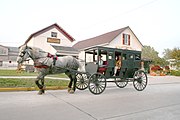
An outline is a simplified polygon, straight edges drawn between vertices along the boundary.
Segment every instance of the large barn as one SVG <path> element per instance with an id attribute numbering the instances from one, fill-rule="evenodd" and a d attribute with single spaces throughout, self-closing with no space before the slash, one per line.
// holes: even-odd
<path id="1" fill-rule="evenodd" d="M 38 47 L 44 50 L 45 51 L 58 56 L 70 55 L 76 57 L 78 56 L 78 51 L 73 48 L 72 49 L 72 44 L 75 40 L 71 35 L 67 33 L 64 29 L 57 24 L 55 23 L 32 34 L 29 37 L 25 42 L 24 44 L 27 44 L 29 46 Z"/>

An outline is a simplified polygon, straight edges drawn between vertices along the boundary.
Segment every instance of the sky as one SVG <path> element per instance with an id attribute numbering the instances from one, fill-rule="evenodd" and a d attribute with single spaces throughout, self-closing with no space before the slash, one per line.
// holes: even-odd
<path id="1" fill-rule="evenodd" d="M 124 27 L 129 26 L 143 45 L 148 45 L 152 47 L 159 52 L 159 56 L 162 56 L 163 51 L 168 48 L 172 49 L 175 47 L 180 47 L 180 5 L 180 0 L 0 0 L 0 45 L 7 46 L 12 46 L 17 47 L 23 44 L 28 38 L 31 34 L 46 27 L 55 23 L 59 25 L 74 38 L 75 38 L 76 42 L 100 35 L 111 31 L 119 29 Z"/>

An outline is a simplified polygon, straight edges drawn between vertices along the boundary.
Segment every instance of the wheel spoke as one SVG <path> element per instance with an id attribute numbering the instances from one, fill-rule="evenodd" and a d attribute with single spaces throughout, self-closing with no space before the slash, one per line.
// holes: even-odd
<path id="1" fill-rule="evenodd" d="M 115 78 L 115 84 L 120 88 L 124 88 L 128 83 L 128 81 L 126 81 L 120 78 Z"/>
<path id="2" fill-rule="evenodd" d="M 106 86 L 106 80 L 103 74 L 97 73 L 94 74 L 90 76 L 89 84 L 89 88 L 90 92 L 97 95 L 98 94 L 100 94 L 105 90 Z"/>
<path id="3" fill-rule="evenodd" d="M 79 72 L 76 76 L 77 81 L 76 86 L 77 89 L 81 90 L 85 90 L 88 86 L 88 82 L 86 81 L 88 81 L 87 76 L 86 74 L 79 74 Z"/>
<path id="4" fill-rule="evenodd" d="M 135 71 L 133 84 L 136 90 L 141 91 L 145 89 L 147 85 L 147 76 L 145 72 L 143 71 L 137 71 L 136 73 Z"/>

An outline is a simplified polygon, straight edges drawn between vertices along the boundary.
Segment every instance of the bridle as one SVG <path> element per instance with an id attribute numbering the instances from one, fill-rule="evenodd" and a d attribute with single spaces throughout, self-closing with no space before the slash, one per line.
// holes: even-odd
<path id="1" fill-rule="evenodd" d="M 32 48 L 28 48 L 26 45 L 26 48 L 18 55 L 22 60 L 23 61 L 29 61 L 29 59 L 27 60 L 28 57 L 32 58 L 31 54 L 26 50 L 30 49 Z M 24 57 L 27 53 L 28 56 L 25 60 Z"/>

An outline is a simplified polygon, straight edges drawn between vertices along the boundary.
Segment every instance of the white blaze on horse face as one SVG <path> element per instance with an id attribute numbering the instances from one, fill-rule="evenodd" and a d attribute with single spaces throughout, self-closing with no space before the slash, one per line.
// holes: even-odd
<path id="1" fill-rule="evenodd" d="M 22 58 L 18 56 L 17 59 L 17 63 L 22 63 Z"/>
<path id="2" fill-rule="evenodd" d="M 19 50 L 19 55 L 18 53 L 17 61 L 18 63 L 22 63 L 24 60 L 28 58 L 28 56 L 26 50 L 26 46 L 22 46 Z"/>

